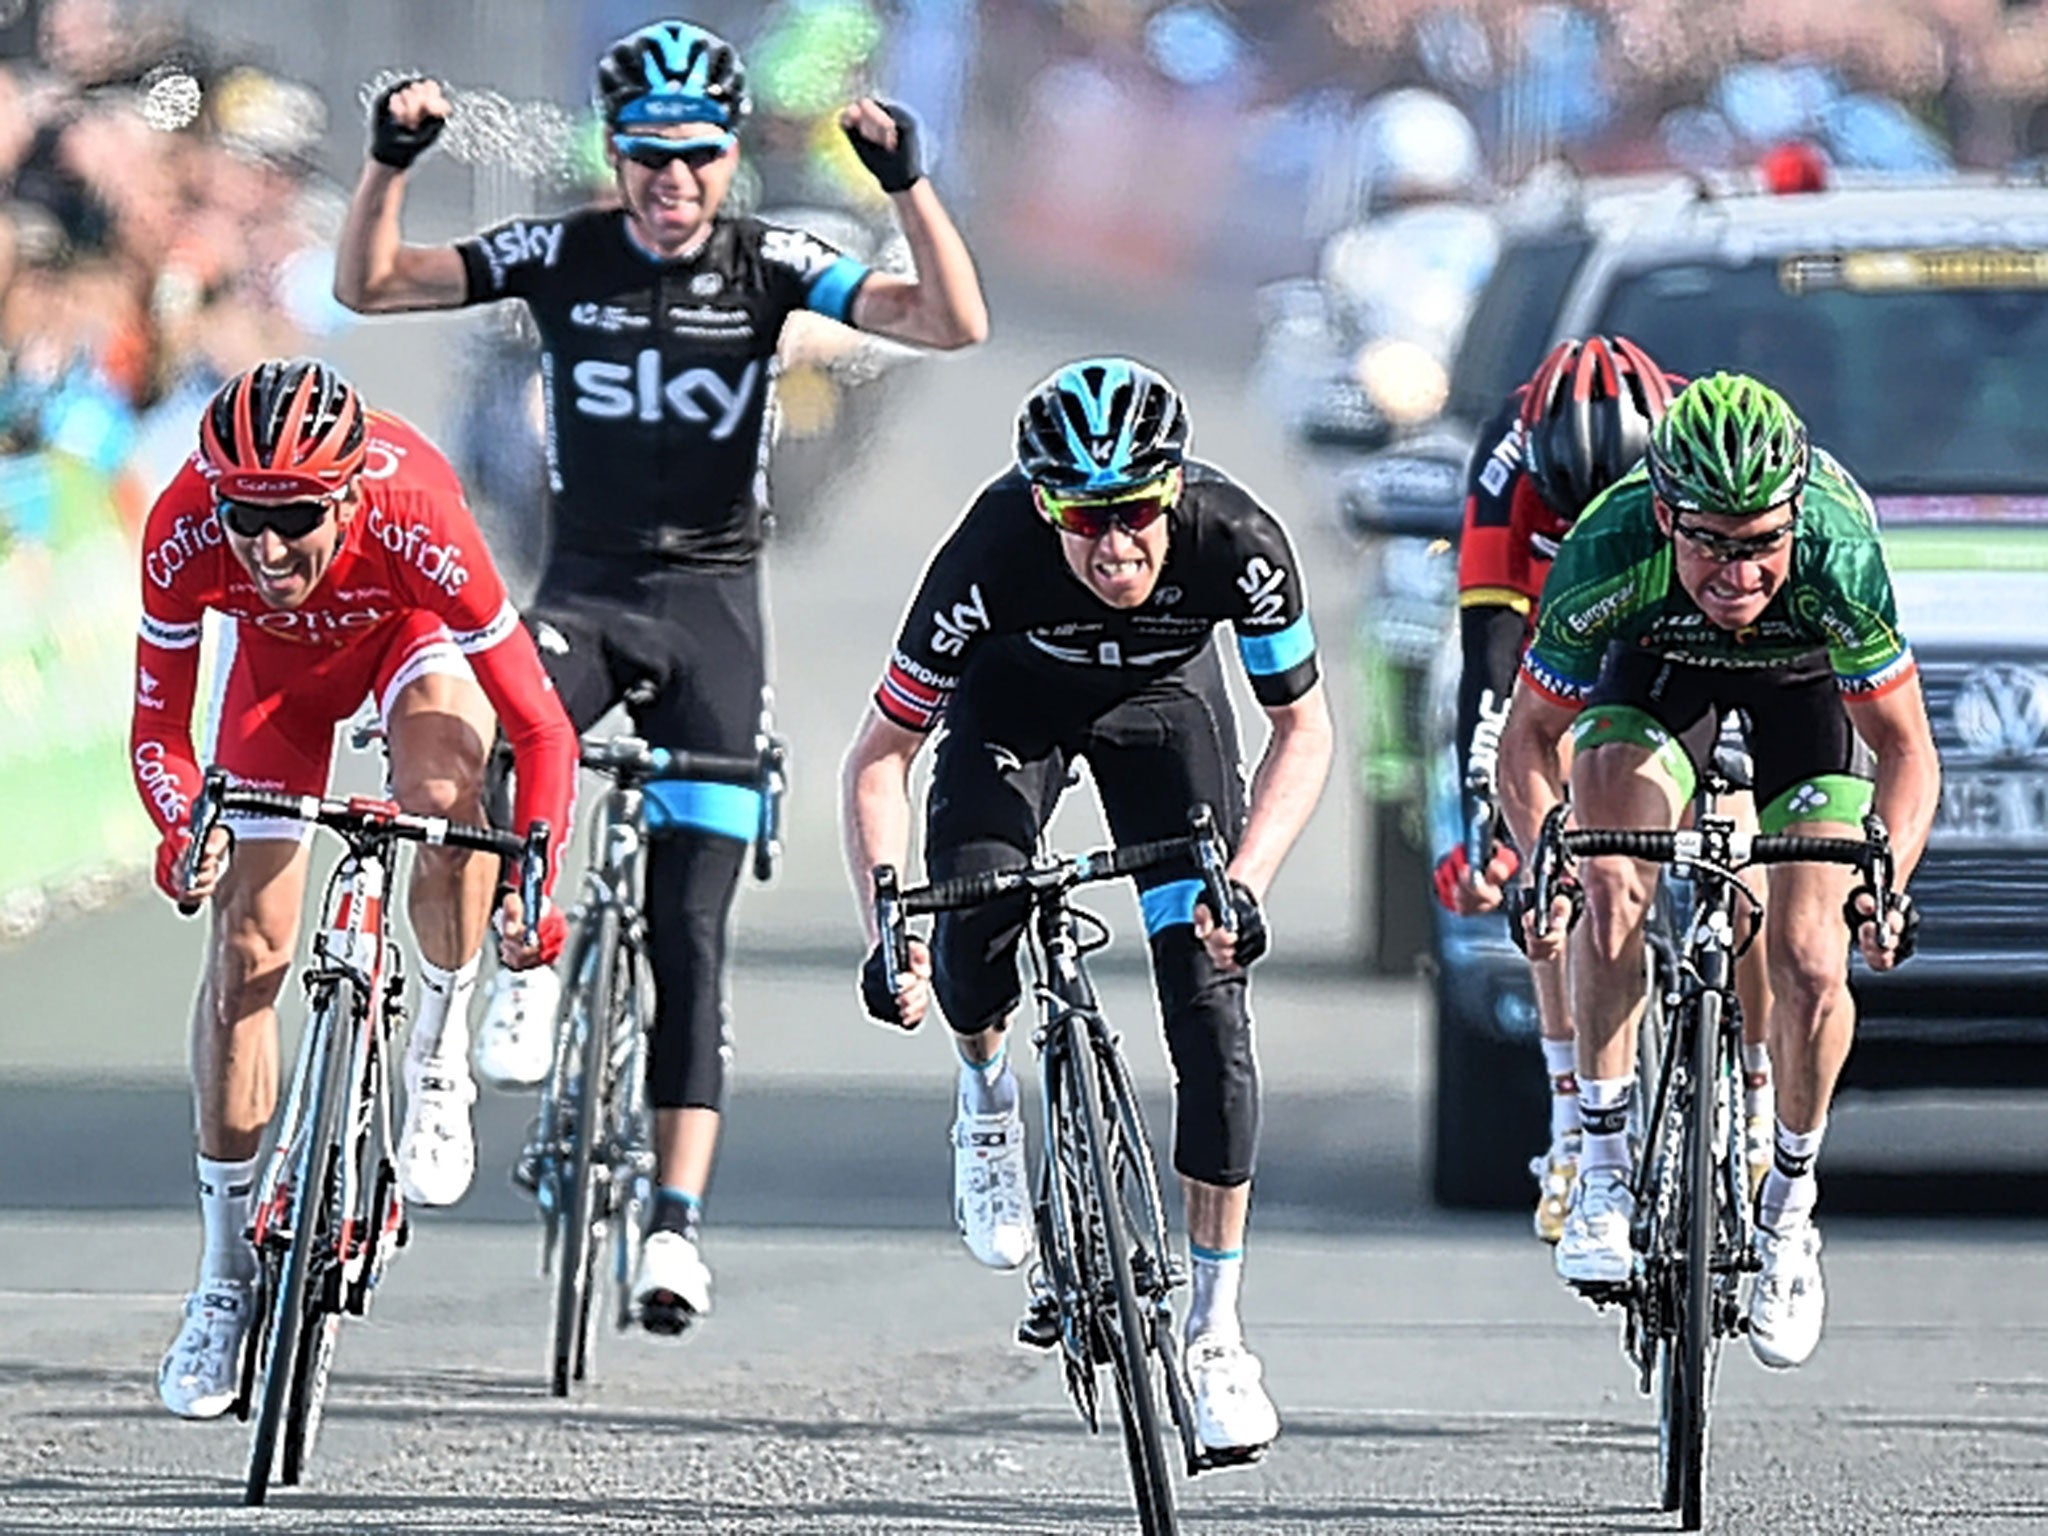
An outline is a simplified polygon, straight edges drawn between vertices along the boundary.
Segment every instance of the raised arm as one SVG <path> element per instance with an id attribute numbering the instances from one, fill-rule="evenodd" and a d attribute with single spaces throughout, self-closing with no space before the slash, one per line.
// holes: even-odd
<path id="1" fill-rule="evenodd" d="M 849 318 L 860 329 L 909 343 L 950 351 L 982 342 L 989 333 L 988 313 L 972 257 L 920 164 L 914 121 L 902 110 L 865 97 L 847 108 L 840 121 L 859 154 L 890 196 L 913 256 L 913 276 L 872 273 L 854 299 Z"/>
<path id="2" fill-rule="evenodd" d="M 450 106 L 439 82 L 415 79 L 382 96 L 372 109 L 372 148 L 350 202 L 336 253 L 334 293 L 338 301 L 356 312 L 373 313 L 454 308 L 466 302 L 468 278 L 456 246 L 408 246 L 401 241 L 400 218 L 410 160 L 425 148 L 449 114 Z"/>

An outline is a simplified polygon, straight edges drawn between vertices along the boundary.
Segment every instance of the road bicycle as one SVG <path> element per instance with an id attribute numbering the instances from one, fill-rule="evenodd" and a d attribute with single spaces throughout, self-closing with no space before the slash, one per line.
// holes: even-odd
<path id="1" fill-rule="evenodd" d="M 387 801 L 364 797 L 338 799 L 238 788 L 220 768 L 211 768 L 192 804 L 192 843 L 182 872 L 185 889 L 194 883 L 208 835 L 224 814 L 290 818 L 329 828 L 348 846 L 329 880 L 309 962 L 302 972 L 308 1013 L 275 1142 L 254 1193 L 249 1238 L 258 1255 L 254 1324 L 247 1334 L 234 1412 L 244 1422 L 255 1416 L 244 1501 L 265 1504 L 271 1483 L 299 1484 L 317 1436 L 341 1320 L 365 1315 L 391 1254 L 408 1241 L 409 1228 L 395 1170 L 390 1063 L 405 1022 L 403 953 L 388 935 L 388 905 L 397 845 L 408 842 L 450 846 L 518 861 L 525 912 L 539 913 L 550 829 L 537 821 L 527 837 L 410 813 Z M 180 902 L 188 916 L 201 904 Z"/>
<path id="2" fill-rule="evenodd" d="M 597 813 L 584 899 L 571 915 L 573 933 L 563 967 L 565 983 L 537 1120 L 513 1172 L 515 1181 L 535 1195 L 543 1224 L 542 1271 L 555 1277 L 550 1353 L 550 1392 L 559 1397 L 588 1376 L 603 1253 L 610 1246 L 615 1325 L 622 1331 L 636 1322 L 631 1292 L 656 1172 L 651 1116 L 644 1088 L 645 1044 L 653 1018 L 653 986 L 642 903 L 642 865 L 650 829 L 646 787 L 669 780 L 753 792 L 759 804 L 738 807 L 754 817 L 753 872 L 762 883 L 772 878 L 779 857 L 786 748 L 780 739 L 764 735 L 754 756 L 699 753 L 654 747 L 634 735 L 582 741 L 581 763 L 610 781 Z"/>
<path id="3" fill-rule="evenodd" d="M 1633 1178 L 1632 1275 L 1619 1284 L 1581 1284 L 1577 1288 L 1597 1303 L 1623 1308 L 1623 1350 L 1637 1370 L 1639 1390 L 1658 1400 L 1658 1475 L 1663 1509 L 1680 1513 L 1683 1530 L 1701 1528 L 1710 1409 L 1721 1341 L 1748 1326 L 1740 1299 L 1741 1278 L 1759 1272 L 1754 1207 L 1745 1152 L 1741 1020 L 1734 988 L 1735 963 L 1763 926 L 1764 903 L 1740 877 L 1746 867 L 1804 861 L 1850 865 L 1863 871 L 1874 912 L 1891 911 L 1895 895 L 1887 830 L 1874 814 L 1866 817 L 1864 839 L 1750 834 L 1717 809 L 1728 783 L 1714 771 L 1706 773 L 1693 827 L 1684 830 L 1564 829 L 1565 806 L 1555 806 L 1546 818 L 1532 863 L 1530 901 L 1539 933 L 1546 929 L 1552 900 L 1568 889 L 1570 863 L 1586 857 L 1623 856 L 1666 866 L 1678 888 L 1659 895 L 1669 917 L 1648 934 L 1648 981 L 1641 1033 L 1658 1063 Z"/>
<path id="4" fill-rule="evenodd" d="M 1256 1458 L 1257 1452 L 1221 1455 L 1199 1446 L 1171 1297 L 1188 1275 L 1172 1248 L 1150 1138 L 1118 1040 L 1099 1004 L 1084 961 L 1110 943 L 1109 924 L 1067 899 L 1076 887 L 1173 865 L 1199 870 L 1209 909 L 1229 921 L 1233 909 L 1224 872 L 1225 850 L 1207 806 L 1197 806 L 1186 836 L 1071 855 L 1042 852 L 1025 865 L 903 889 L 892 866 L 873 871 L 875 905 L 891 993 L 909 966 L 907 918 L 1024 897 L 1029 905 L 1025 945 L 1034 973 L 1042 1132 L 1033 1181 L 1038 1256 L 1019 1342 L 1061 1352 L 1066 1387 L 1090 1432 L 1102 1429 L 1098 1370 L 1109 1367 L 1141 1528 L 1149 1536 L 1170 1536 L 1177 1530 L 1174 1479 L 1164 1436 L 1167 1417 L 1178 1436 L 1185 1474 Z"/>

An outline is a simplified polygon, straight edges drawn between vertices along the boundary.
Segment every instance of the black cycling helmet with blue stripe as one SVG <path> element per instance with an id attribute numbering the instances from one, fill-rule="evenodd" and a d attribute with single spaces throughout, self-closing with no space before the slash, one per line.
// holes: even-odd
<path id="1" fill-rule="evenodd" d="M 1051 490 L 1071 495 L 1107 495 L 1155 481 L 1184 463 L 1189 427 L 1187 413 L 1179 392 L 1161 373 L 1126 357 L 1095 357 L 1068 364 L 1035 388 L 1023 404 L 1016 425 L 1017 464 L 1028 479 Z"/>
<path id="2" fill-rule="evenodd" d="M 712 32 L 687 22 L 670 20 L 649 24 L 619 39 L 602 54 L 597 67 L 597 104 L 609 129 L 704 121 L 730 130 L 750 111 L 743 67 L 733 46 Z"/>

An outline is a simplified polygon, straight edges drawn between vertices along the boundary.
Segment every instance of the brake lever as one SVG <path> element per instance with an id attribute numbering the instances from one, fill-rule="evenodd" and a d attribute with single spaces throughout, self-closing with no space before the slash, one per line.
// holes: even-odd
<path id="1" fill-rule="evenodd" d="M 1189 824 L 1194 843 L 1194 855 L 1204 885 L 1209 907 L 1218 927 L 1224 932 L 1235 935 L 1237 927 L 1236 911 L 1212 808 L 1207 803 L 1198 803 L 1189 810 Z"/>
<path id="2" fill-rule="evenodd" d="M 191 837 L 179 872 L 181 889 L 189 891 L 197 880 L 207 841 L 220 816 L 220 802 L 228 781 L 226 771 L 216 766 L 206 769 L 199 794 L 195 796 L 191 809 Z M 181 897 L 176 903 L 177 911 L 186 918 L 195 915 L 204 903 L 200 900 Z"/>

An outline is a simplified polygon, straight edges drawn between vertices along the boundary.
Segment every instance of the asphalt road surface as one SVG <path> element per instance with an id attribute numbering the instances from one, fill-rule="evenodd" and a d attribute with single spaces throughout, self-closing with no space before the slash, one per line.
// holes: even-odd
<path id="1" fill-rule="evenodd" d="M 1115 336 L 1175 371 L 1194 401 L 1197 449 L 1244 474 L 1294 525 L 1342 718 L 1351 555 L 1245 404 L 1214 335 L 1140 313 L 1082 315 L 901 379 L 883 433 L 849 464 L 838 501 L 775 557 L 780 716 L 798 754 L 789 867 L 778 887 L 744 897 L 734 1002 L 740 1048 L 726 1152 L 709 1207 L 716 1313 L 684 1341 L 603 1337 L 592 1384 L 566 1404 L 544 1395 L 547 1306 L 535 1222 L 504 1176 L 529 1108 L 497 1094 L 479 1104 L 483 1173 L 461 1208 L 421 1216 L 366 1322 L 344 1328 L 326 1427 L 307 1483 L 257 1513 L 239 1507 L 246 1430 L 175 1422 L 157 1406 L 152 1379 L 196 1254 L 182 1032 L 200 935 L 151 897 L 57 926 L 0 957 L 0 1531 L 818 1532 L 1107 1532 L 1133 1527 L 1118 1439 L 1083 1431 L 1051 1362 L 1008 1343 L 1023 1284 L 976 1268 L 950 1233 L 947 1210 L 950 1056 L 937 1029 L 903 1039 L 863 1025 L 853 1005 L 854 933 L 832 826 L 833 773 L 924 555 L 981 479 L 1001 468 L 1014 400 L 1053 365 Z M 1210 1532 L 1624 1532 L 1669 1528 L 1653 1508 L 1654 1418 L 1618 1355 L 1616 1323 L 1562 1292 L 1521 1214 L 1444 1215 L 1420 1199 L 1427 1075 L 1420 987 L 1367 981 L 1351 967 L 1354 824 L 1342 771 L 1272 903 L 1277 944 L 1256 985 L 1267 1116 L 1244 1311 L 1286 1430 L 1265 1462 L 1182 1487 L 1184 1527 Z M 2048 1231 L 2033 1198 L 2048 1151 L 2031 1101 L 1985 1098 L 1844 1105 L 1823 1161 L 1831 1326 L 1805 1370 L 1770 1376 L 1733 1345 L 1721 1370 L 1709 1479 L 1710 1526 L 1744 1532 L 2020 1531 L 2048 1526 Z M 1124 936 L 1101 973 L 1164 1136 L 1164 1069 L 1137 971 L 1133 902 L 1113 891 L 1099 901 Z M 367 347 L 358 373 L 381 401 L 435 420 L 426 322 L 407 345 Z M 1887 1182 L 1907 1178 L 2014 1216 L 1956 1221 L 1880 1214 Z M 1059 829 L 1069 846 L 1091 835 L 1082 816 Z"/>

